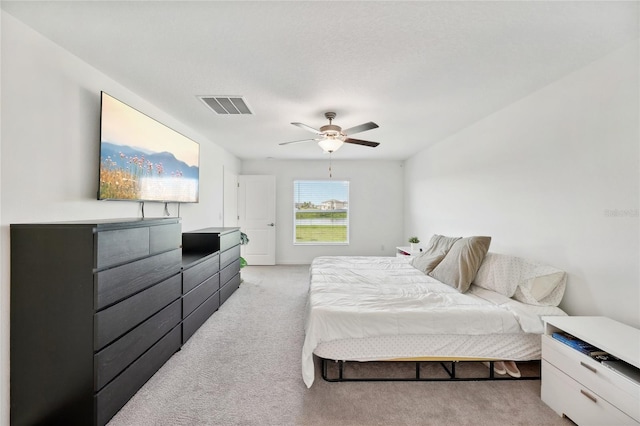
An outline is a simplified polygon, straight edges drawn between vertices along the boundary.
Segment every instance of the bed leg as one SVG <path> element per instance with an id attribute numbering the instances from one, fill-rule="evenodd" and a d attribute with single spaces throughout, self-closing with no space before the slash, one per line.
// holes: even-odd
<path id="1" fill-rule="evenodd" d="M 454 379 L 455 377 L 455 361 L 451 361 L 451 370 L 448 368 L 447 367 L 444 362 L 441 361 L 440 364 L 442 368 L 446 371 L 449 376 L 450 379 Z"/>
<path id="2" fill-rule="evenodd" d="M 343 371 L 344 361 L 340 360 L 339 362 L 338 360 L 339 368 L 339 380 L 343 380 Z"/>
<path id="3" fill-rule="evenodd" d="M 416 380 L 420 380 L 420 362 L 416 362 L 415 368 L 416 376 L 415 375 Z"/>
<path id="4" fill-rule="evenodd" d="M 489 378 L 492 379 L 494 378 L 494 361 L 489 361 Z"/>

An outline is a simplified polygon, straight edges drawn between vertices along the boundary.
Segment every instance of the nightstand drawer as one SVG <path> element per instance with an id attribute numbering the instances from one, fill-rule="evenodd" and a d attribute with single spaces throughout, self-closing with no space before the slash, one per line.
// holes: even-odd
<path id="1" fill-rule="evenodd" d="M 635 421 L 591 390 L 571 378 L 544 360 L 542 360 L 542 381 L 541 396 L 544 402 L 560 415 L 565 415 L 578 425 L 638 425 Z"/>
<path id="2" fill-rule="evenodd" d="M 230 249 L 220 253 L 220 267 L 221 269 L 225 267 L 240 257 L 241 252 L 240 245 L 231 248 Z"/>
<path id="3" fill-rule="evenodd" d="M 219 257 L 217 253 L 209 258 L 183 271 L 183 286 L 182 291 L 184 295 L 204 281 L 216 274 L 219 270 Z"/>
<path id="4" fill-rule="evenodd" d="M 219 275 L 215 273 L 215 275 L 199 285 L 188 293 L 183 295 L 182 300 L 182 314 L 183 318 L 187 317 L 190 314 L 207 299 L 212 295 L 219 290 Z"/>
<path id="5" fill-rule="evenodd" d="M 239 287 L 241 282 L 241 278 L 239 273 L 238 273 L 230 279 L 223 287 L 221 282 L 220 297 L 220 304 L 223 304 Z"/>
<path id="6" fill-rule="evenodd" d="M 610 370 L 588 356 L 554 339 L 549 335 L 542 335 L 542 347 L 543 359 L 575 380 L 595 394 L 607 396 L 607 401 L 640 422 L 640 387 L 629 380 Z"/>
<path id="7" fill-rule="evenodd" d="M 209 297 L 206 301 L 196 308 L 190 315 L 183 319 L 182 326 L 182 343 L 184 344 L 197 330 L 220 306 L 220 301 L 219 292 L 216 292 L 213 296 Z"/>
<path id="8" fill-rule="evenodd" d="M 240 272 L 240 260 L 238 259 L 233 262 L 220 271 L 220 286 L 223 286 L 236 275 Z"/>
<path id="9" fill-rule="evenodd" d="M 220 234 L 220 251 L 225 251 L 232 247 L 240 244 L 240 230 L 235 231 L 223 234 Z"/>

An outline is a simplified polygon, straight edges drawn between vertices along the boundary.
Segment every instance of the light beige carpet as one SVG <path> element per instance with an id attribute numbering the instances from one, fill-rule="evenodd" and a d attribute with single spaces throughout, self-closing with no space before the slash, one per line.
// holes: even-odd
<path id="1" fill-rule="evenodd" d="M 315 384 L 308 390 L 302 382 L 300 366 L 301 349 L 304 336 L 303 319 L 308 283 L 308 265 L 295 266 L 249 266 L 242 270 L 243 283 L 238 290 L 149 381 L 110 422 L 109 426 L 132 425 L 421 425 L 571 425 L 570 421 L 557 415 L 540 400 L 540 381 L 464 382 L 381 382 L 329 383 L 322 380 L 317 369 Z"/>

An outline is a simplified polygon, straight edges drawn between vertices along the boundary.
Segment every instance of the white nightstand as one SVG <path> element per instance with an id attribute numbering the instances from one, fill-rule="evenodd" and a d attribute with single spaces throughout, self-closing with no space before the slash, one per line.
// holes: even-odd
<path id="1" fill-rule="evenodd" d="M 542 374 L 541 397 L 544 402 L 560 415 L 565 415 L 579 425 L 640 425 L 640 384 L 608 368 L 588 355 L 584 354 L 552 337 L 552 333 L 564 331 L 640 369 L 640 330 L 604 317 L 545 317 L 545 332 L 542 338 Z"/>

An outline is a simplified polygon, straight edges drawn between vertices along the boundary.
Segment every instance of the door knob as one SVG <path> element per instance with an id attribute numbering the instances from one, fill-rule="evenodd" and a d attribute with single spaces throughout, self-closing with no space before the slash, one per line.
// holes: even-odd
<path id="1" fill-rule="evenodd" d="M 276 225 L 273 223 L 270 223 L 267 225 L 272 227 Z"/>

